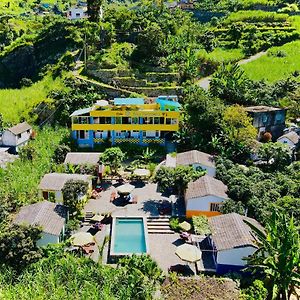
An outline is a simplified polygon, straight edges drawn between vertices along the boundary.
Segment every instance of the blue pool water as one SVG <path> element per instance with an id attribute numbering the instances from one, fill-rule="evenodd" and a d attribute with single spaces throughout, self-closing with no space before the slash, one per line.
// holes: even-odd
<path id="1" fill-rule="evenodd" d="M 113 249 L 114 254 L 118 254 L 118 253 L 122 254 L 143 253 L 147 253 L 144 226 L 144 222 L 142 218 L 117 218 L 115 222 L 115 235 Z"/>

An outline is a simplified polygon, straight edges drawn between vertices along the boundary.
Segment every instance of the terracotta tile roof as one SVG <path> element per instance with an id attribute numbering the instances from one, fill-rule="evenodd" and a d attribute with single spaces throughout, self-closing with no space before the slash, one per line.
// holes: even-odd
<path id="1" fill-rule="evenodd" d="M 181 152 L 183 153 L 178 153 L 176 157 L 177 159 L 177 165 L 190 165 L 198 163 L 204 165 L 208 167 L 215 167 L 214 159 L 212 155 L 196 150 L 190 150 L 192 151 Z"/>
<path id="2" fill-rule="evenodd" d="M 64 226 L 67 216 L 67 209 L 65 206 L 55 203 L 50 202 L 45 200 L 41 202 L 26 206 L 21 208 L 20 212 L 19 212 L 14 220 L 14 223 L 19 224 L 24 224 L 41 226 L 43 228 L 43 232 L 55 235 L 59 235 Z"/>
<path id="3" fill-rule="evenodd" d="M 208 175 L 206 175 L 201 177 L 195 181 L 188 184 L 188 188 L 187 188 L 185 197 L 188 201 L 188 199 L 203 197 L 209 195 L 217 196 L 223 198 L 228 198 L 227 193 L 226 195 L 227 190 L 227 186 L 221 181 L 214 178 Z"/>
<path id="4" fill-rule="evenodd" d="M 77 152 L 69 152 L 71 153 L 67 153 L 64 163 L 66 164 L 69 163 L 75 165 L 97 165 L 99 161 L 99 156 L 100 158 L 101 153 L 97 153 L 93 152 L 89 153 L 90 152 L 81 152 L 83 153 Z"/>
<path id="5" fill-rule="evenodd" d="M 296 132 L 290 131 L 292 132 L 289 132 L 279 137 L 277 140 L 284 138 L 286 138 L 290 140 L 291 142 L 295 144 L 295 145 L 299 143 L 300 137 Z"/>
<path id="6" fill-rule="evenodd" d="M 226 214 L 209 218 L 208 220 L 212 233 L 211 237 L 218 251 L 249 246 L 257 247 L 255 243 L 255 237 L 252 232 L 250 228 L 244 221 L 245 220 L 258 227 L 262 229 L 261 225 L 254 219 L 240 215 L 236 213 L 229 213 L 231 214 Z"/>
<path id="7" fill-rule="evenodd" d="M 41 181 L 39 187 L 39 189 L 43 190 L 56 191 L 61 191 L 63 188 L 65 183 L 70 180 L 82 180 L 88 183 L 91 177 L 90 175 L 73 174 L 57 173 L 50 173 L 45 175 L 44 176 Z"/>
<path id="8" fill-rule="evenodd" d="M 24 123 L 20 123 L 14 126 L 7 129 L 8 130 L 14 134 L 15 135 L 17 135 L 24 132 L 28 130 L 30 130 L 33 128 L 26 122 L 22 122 Z"/>

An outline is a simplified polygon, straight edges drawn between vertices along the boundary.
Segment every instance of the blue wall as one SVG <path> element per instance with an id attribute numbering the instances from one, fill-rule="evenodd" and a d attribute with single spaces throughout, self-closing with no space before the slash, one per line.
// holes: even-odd
<path id="1" fill-rule="evenodd" d="M 216 269 L 217 274 L 225 274 L 231 272 L 233 272 L 242 273 L 242 269 L 246 268 L 244 267 L 246 266 L 243 266 L 227 265 L 223 264 L 217 264 Z"/>

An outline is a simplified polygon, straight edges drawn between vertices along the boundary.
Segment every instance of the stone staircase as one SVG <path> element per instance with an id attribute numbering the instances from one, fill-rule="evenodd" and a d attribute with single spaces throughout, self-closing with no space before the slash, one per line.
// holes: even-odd
<path id="1" fill-rule="evenodd" d="M 86 211 L 85 214 L 83 222 L 81 223 L 81 227 L 84 226 L 89 226 L 90 224 L 91 219 L 94 215 L 94 213 L 90 211 Z"/>
<path id="2" fill-rule="evenodd" d="M 147 223 L 148 233 L 151 234 L 174 234 L 174 232 L 175 231 L 171 230 L 169 223 L 169 217 L 161 216 L 163 217 L 147 217 Z"/>

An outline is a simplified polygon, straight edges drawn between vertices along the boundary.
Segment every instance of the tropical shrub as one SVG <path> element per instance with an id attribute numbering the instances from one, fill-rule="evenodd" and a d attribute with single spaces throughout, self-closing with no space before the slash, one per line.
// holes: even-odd
<path id="1" fill-rule="evenodd" d="M 62 190 L 63 197 L 64 201 L 64 205 L 65 205 L 69 208 L 71 212 L 78 212 L 82 209 L 84 204 L 84 200 L 86 199 L 86 195 L 88 191 L 88 183 L 82 180 L 68 180 L 65 184 Z"/>
<path id="2" fill-rule="evenodd" d="M 264 285 L 263 281 L 256 279 L 251 285 L 242 291 L 241 298 L 244 300 L 266 300 L 267 298 L 268 292 Z"/>
<path id="3" fill-rule="evenodd" d="M 0 234 L 0 265 L 3 264 L 8 266 L 19 272 L 32 263 L 35 262 L 42 257 L 41 251 L 37 245 L 37 241 L 41 236 L 41 229 L 37 227 L 31 226 L 13 224 L 4 229 Z"/>
<path id="4" fill-rule="evenodd" d="M 206 216 L 193 216 L 192 219 L 192 221 L 195 233 L 199 235 L 206 235 L 211 233 L 210 227 L 208 223 L 208 220 Z"/>
<path id="5" fill-rule="evenodd" d="M 100 161 L 105 165 L 109 166 L 112 173 L 115 174 L 116 174 L 118 170 L 121 166 L 121 164 L 125 158 L 125 155 L 119 147 L 112 147 L 105 150 L 100 157 Z"/>
<path id="6" fill-rule="evenodd" d="M 273 210 L 272 214 L 267 220 L 265 230 L 257 227 L 245 220 L 248 225 L 253 231 L 257 238 L 258 250 L 248 259 L 249 269 L 255 272 L 263 273 L 268 283 L 268 295 L 274 299 L 290 299 L 291 294 L 295 291 L 295 287 L 299 285 L 300 244 L 299 230 L 295 224 L 293 217 L 289 218 L 286 214 Z"/>

